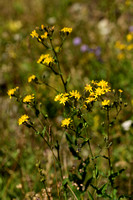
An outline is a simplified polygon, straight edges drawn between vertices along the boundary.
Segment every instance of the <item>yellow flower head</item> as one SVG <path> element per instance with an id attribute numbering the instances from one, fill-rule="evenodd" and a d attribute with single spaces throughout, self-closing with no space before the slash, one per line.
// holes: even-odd
<path id="1" fill-rule="evenodd" d="M 67 118 L 63 120 L 62 119 L 61 126 L 64 127 L 68 127 L 72 121 L 71 118 Z"/>
<path id="2" fill-rule="evenodd" d="M 133 44 L 129 44 L 127 47 L 127 50 L 130 51 L 133 49 Z"/>
<path id="3" fill-rule="evenodd" d="M 61 29 L 61 32 L 68 33 L 68 34 L 72 32 L 72 28 L 64 27 L 65 28 Z"/>
<path id="4" fill-rule="evenodd" d="M 85 102 L 88 103 L 89 103 L 96 100 L 96 98 L 94 97 L 87 97 Z"/>
<path id="5" fill-rule="evenodd" d="M 131 0 L 126 0 L 125 3 L 125 5 L 130 6 L 131 4 Z"/>
<path id="6" fill-rule="evenodd" d="M 10 100 L 13 95 L 14 97 L 15 92 L 20 88 L 18 87 L 16 87 L 16 88 L 8 90 L 7 94 L 10 96 Z"/>
<path id="7" fill-rule="evenodd" d="M 43 25 L 41 25 L 41 29 L 44 30 L 45 26 Z"/>
<path id="8" fill-rule="evenodd" d="M 59 101 L 61 98 L 63 94 L 63 93 L 56 95 L 54 99 L 54 101 Z"/>
<path id="9" fill-rule="evenodd" d="M 117 56 L 118 61 L 119 60 L 123 60 L 125 57 L 124 53 L 119 53 Z"/>
<path id="10" fill-rule="evenodd" d="M 35 38 L 33 37 L 38 38 L 39 34 L 35 31 L 37 30 L 33 30 L 31 34 L 30 34 L 32 38 Z"/>
<path id="11" fill-rule="evenodd" d="M 46 39 L 48 34 L 46 31 L 42 36 L 41 34 L 41 39 Z"/>
<path id="12" fill-rule="evenodd" d="M 53 58 L 49 56 L 50 57 L 45 58 L 43 62 L 42 63 L 46 65 L 50 65 L 49 64 L 54 62 L 54 59 Z"/>
<path id="13" fill-rule="evenodd" d="M 115 45 L 116 48 L 122 50 L 126 48 L 126 45 L 122 43 L 119 41 L 117 41 Z"/>
<path id="14" fill-rule="evenodd" d="M 42 63 L 48 65 L 49 65 L 49 64 L 54 62 L 54 59 L 48 54 L 42 54 L 38 60 L 37 63 Z"/>
<path id="15" fill-rule="evenodd" d="M 97 84 L 97 82 L 93 80 L 90 82 L 95 85 Z"/>
<path id="16" fill-rule="evenodd" d="M 121 93 L 124 91 L 120 89 L 118 91 Z"/>
<path id="17" fill-rule="evenodd" d="M 95 94 L 95 98 L 104 94 L 105 94 L 105 92 L 103 88 L 98 87 L 97 89 L 96 87 Z"/>
<path id="18" fill-rule="evenodd" d="M 24 103 L 29 103 L 35 98 L 34 95 L 34 94 L 30 95 L 25 96 L 25 98 L 23 100 Z"/>
<path id="19" fill-rule="evenodd" d="M 59 103 L 65 105 L 65 103 L 69 100 L 68 95 L 70 94 L 66 93 L 64 94 L 62 94 L 62 95 L 59 101 L 61 102 Z"/>
<path id="20" fill-rule="evenodd" d="M 98 84 L 97 82 L 97 85 L 103 88 L 109 87 L 108 86 L 108 82 L 104 81 L 105 80 L 101 80 Z"/>
<path id="21" fill-rule="evenodd" d="M 133 38 L 133 36 L 130 32 L 129 35 L 128 33 L 126 37 L 128 42 L 130 42 Z"/>
<path id="22" fill-rule="evenodd" d="M 73 89 L 70 93 L 70 97 L 76 97 L 74 98 L 79 100 L 81 96 L 79 93 L 79 91 L 78 93 L 76 89 L 75 92 Z"/>
<path id="23" fill-rule="evenodd" d="M 23 123 L 28 121 L 29 120 L 29 116 L 28 116 L 26 114 L 22 115 L 18 120 L 18 124 L 20 125 L 23 124 Z"/>
<path id="24" fill-rule="evenodd" d="M 110 100 L 106 100 L 102 101 L 102 106 L 108 106 L 110 104 Z"/>
<path id="25" fill-rule="evenodd" d="M 92 86 L 90 84 L 86 84 L 85 89 L 84 87 L 85 91 L 93 92 L 92 91 Z"/>
<path id="26" fill-rule="evenodd" d="M 28 81 L 29 83 L 36 79 L 37 79 L 35 75 L 31 75 L 28 79 Z"/>

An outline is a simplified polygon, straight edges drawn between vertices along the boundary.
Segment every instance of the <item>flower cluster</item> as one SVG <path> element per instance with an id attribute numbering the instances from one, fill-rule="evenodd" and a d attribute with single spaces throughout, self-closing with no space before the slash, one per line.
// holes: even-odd
<path id="1" fill-rule="evenodd" d="M 54 61 L 53 57 L 52 57 L 48 54 L 42 54 L 38 60 L 37 63 L 41 63 L 46 65 L 49 66 L 51 62 L 52 64 Z"/>
<path id="2" fill-rule="evenodd" d="M 20 88 L 18 87 L 16 87 L 16 88 L 8 90 L 7 94 L 10 96 L 10 100 L 12 96 L 15 96 L 15 92 Z"/>
<path id="3" fill-rule="evenodd" d="M 69 94 L 67 93 L 62 94 L 64 93 L 62 93 L 57 95 L 56 95 L 54 100 L 57 101 L 61 102 L 59 103 L 64 105 L 65 105 L 65 104 L 69 99 Z"/>
<path id="4" fill-rule="evenodd" d="M 81 97 L 80 93 L 76 90 L 73 90 L 68 93 L 64 93 L 63 95 L 63 93 L 56 95 L 54 100 L 57 101 L 61 102 L 59 103 L 64 105 L 65 105 L 65 104 L 70 98 L 74 98 L 75 100 L 79 100 Z"/>
<path id="5" fill-rule="evenodd" d="M 84 88 L 87 93 L 89 92 L 89 97 L 86 98 L 85 102 L 88 103 L 95 101 L 102 95 L 104 95 L 106 93 L 111 91 L 111 89 L 108 85 L 108 82 L 107 82 L 103 80 L 99 81 L 101 82 L 91 81 L 91 84 L 86 84 L 85 88 Z"/>
<path id="6" fill-rule="evenodd" d="M 118 55 L 117 56 L 118 60 L 122 60 L 126 57 L 125 56 L 126 51 L 130 51 L 133 50 L 133 32 L 129 32 L 126 36 L 126 43 L 122 43 L 122 42 L 118 40 L 117 42 L 116 40 L 115 47 L 117 49 Z"/>
<path id="7" fill-rule="evenodd" d="M 35 31 L 37 30 L 33 30 L 30 35 L 31 35 L 32 38 L 37 38 L 39 42 L 42 42 L 45 38 L 46 40 L 48 36 L 48 32 L 45 31 L 43 34 L 39 34 Z M 42 30 L 42 29 L 41 28 L 41 30 Z"/>

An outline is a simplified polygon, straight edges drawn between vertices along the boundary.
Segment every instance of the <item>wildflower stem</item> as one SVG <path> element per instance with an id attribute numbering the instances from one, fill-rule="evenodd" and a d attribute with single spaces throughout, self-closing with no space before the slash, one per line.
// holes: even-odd
<path id="1" fill-rule="evenodd" d="M 70 186 L 67 184 L 68 189 L 70 190 L 76 200 L 78 200 L 78 199 L 75 194 L 72 190 Z"/>
<path id="2" fill-rule="evenodd" d="M 44 82 L 42 83 L 56 91 L 58 94 L 59 92 L 59 91 L 53 87 L 51 86 L 47 83 Z"/>
<path id="3" fill-rule="evenodd" d="M 111 173 L 112 168 L 111 163 L 111 159 L 110 146 L 110 130 L 109 126 L 110 122 L 109 110 L 107 107 L 107 141 L 106 146 L 107 144 L 108 157 L 108 161 L 109 163 L 110 175 Z"/>
<path id="4" fill-rule="evenodd" d="M 66 84 L 62 75 L 62 74 L 59 62 L 58 56 L 54 48 L 52 41 L 53 40 L 49 37 L 50 42 L 52 49 L 53 52 L 56 58 L 58 70 L 59 70 L 59 75 L 62 81 L 64 88 L 65 92 L 67 92 Z"/>
<path id="5" fill-rule="evenodd" d="M 91 159 L 93 163 L 95 176 L 95 182 L 97 188 L 97 175 L 96 168 L 96 164 L 94 160 L 94 156 L 91 148 L 90 141 L 88 139 L 88 144 L 91 156 Z M 97 196 L 96 195 L 96 200 L 97 200 Z"/>

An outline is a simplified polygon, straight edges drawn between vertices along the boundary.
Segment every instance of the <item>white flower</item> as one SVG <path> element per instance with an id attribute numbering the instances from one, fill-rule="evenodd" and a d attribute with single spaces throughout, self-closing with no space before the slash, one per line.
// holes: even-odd
<path id="1" fill-rule="evenodd" d="M 128 120 L 126 121 L 121 124 L 122 128 L 126 131 L 128 131 L 133 123 L 133 121 L 132 120 Z"/>

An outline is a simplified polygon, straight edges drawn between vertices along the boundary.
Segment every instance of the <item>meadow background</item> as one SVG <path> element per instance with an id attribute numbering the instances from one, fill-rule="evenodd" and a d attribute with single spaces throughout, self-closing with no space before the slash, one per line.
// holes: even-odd
<path id="1" fill-rule="evenodd" d="M 123 89 L 123 101 L 128 103 L 118 118 L 112 133 L 112 138 L 114 142 L 113 150 L 113 162 L 116 168 L 125 168 L 125 173 L 118 179 L 119 191 L 121 195 L 125 190 L 128 194 L 132 194 L 133 182 L 133 175 L 132 171 L 133 161 L 133 130 L 132 125 L 126 128 L 122 124 L 126 121 L 133 122 L 133 38 L 127 36 L 133 33 L 133 2 L 128 0 L 98 0 L 100 1 L 84 0 L 80 1 L 76 0 L 28 0 L 5 0 L 0 2 L 0 84 L 0 135 L 0 195 L 0 199 L 4 200 L 17 199 L 24 199 L 24 197 L 35 193 L 39 193 L 43 187 L 40 178 L 39 174 L 35 165 L 39 160 L 43 161 L 45 172 L 47 175 L 47 184 L 52 190 L 53 199 L 56 199 L 56 184 L 53 179 L 54 173 L 52 156 L 49 150 L 39 138 L 33 134 L 32 130 L 28 129 L 24 126 L 18 126 L 17 120 L 24 112 L 24 108 L 13 99 L 10 100 L 6 90 L 19 86 L 21 93 L 26 94 L 34 91 L 40 101 L 40 105 L 43 111 L 48 114 L 52 129 L 57 137 L 62 138 L 62 134 L 60 124 L 62 117 L 59 111 L 59 105 L 53 100 L 56 93 L 45 86 L 38 87 L 34 85 L 29 85 L 27 81 L 28 77 L 33 74 L 44 78 L 51 85 L 56 84 L 58 88 L 61 88 L 61 82 L 50 73 L 49 69 L 43 67 L 36 62 L 43 52 L 43 47 L 31 38 L 30 34 L 34 28 L 42 24 L 56 27 L 59 30 L 64 27 L 72 27 L 73 31 L 64 44 L 63 51 L 59 57 L 65 78 L 70 77 L 69 89 L 74 89 L 83 90 L 83 86 L 91 80 L 107 80 L 113 89 Z M 100 144 L 97 135 L 103 132 L 101 125 L 103 118 L 102 112 L 96 111 L 89 117 L 90 129 L 95 138 L 94 148 Z M 62 139 L 63 147 L 63 151 L 68 151 L 64 138 Z M 71 166 L 73 164 L 71 159 L 66 158 L 65 162 Z M 58 44 L 59 40 L 58 33 L 54 43 Z"/>

